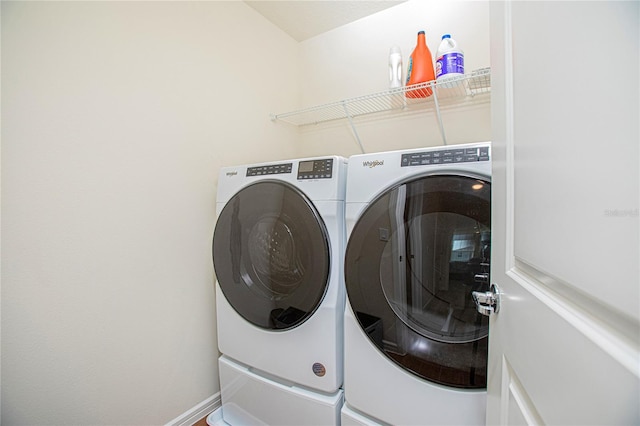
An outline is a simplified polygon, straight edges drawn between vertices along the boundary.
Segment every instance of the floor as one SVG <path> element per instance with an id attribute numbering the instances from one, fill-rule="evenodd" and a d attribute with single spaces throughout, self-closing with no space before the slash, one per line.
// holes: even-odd
<path id="1" fill-rule="evenodd" d="M 204 417 L 192 425 L 193 426 L 208 426 L 206 421 L 206 417 Z"/>
<path id="2" fill-rule="evenodd" d="M 206 417 L 201 419 L 191 426 L 209 426 L 207 419 L 210 422 L 211 426 L 230 426 L 222 419 L 222 412 L 220 407 L 212 413 Z"/>

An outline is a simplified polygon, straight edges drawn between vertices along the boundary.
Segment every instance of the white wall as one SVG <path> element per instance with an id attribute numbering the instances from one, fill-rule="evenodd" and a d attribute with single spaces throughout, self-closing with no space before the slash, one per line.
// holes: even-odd
<path id="1" fill-rule="evenodd" d="M 298 44 L 241 2 L 2 2 L 2 212 L 2 420 L 6 424 L 161 424 L 174 418 L 218 391 L 217 377 L 213 275 L 210 248 L 215 212 L 215 191 L 219 166 L 314 155 L 358 153 L 358 148 L 345 122 L 298 129 L 270 121 L 268 115 L 387 89 L 388 49 L 395 44 L 401 46 L 406 64 L 418 31 L 424 29 L 433 54 L 443 33 L 451 33 L 464 48 L 468 71 L 489 65 L 489 19 L 487 2 L 411 1 Z M 442 144 L 433 114 L 417 114 L 380 122 L 360 119 L 358 130 L 368 151 L 373 151 Z M 444 115 L 450 144 L 490 139 L 489 105 Z"/>
<path id="2" fill-rule="evenodd" d="M 410 0 L 404 3 L 307 40 L 300 44 L 300 107 L 309 107 L 388 90 L 388 58 L 390 46 L 397 45 L 402 49 L 405 74 L 409 56 L 415 47 L 418 31 L 425 30 L 428 47 L 434 56 L 443 34 L 450 33 L 465 52 L 465 67 L 467 72 L 490 66 L 489 44 L 489 1 Z M 417 114 L 405 114 L 399 118 L 376 120 L 365 117 L 355 119 L 357 131 L 366 151 L 371 152 L 427 146 L 442 145 L 442 141 L 435 114 L 422 112 Z M 347 121 L 300 127 L 300 155 L 325 155 L 331 153 L 348 156 L 360 152 Z M 491 140 L 490 104 L 479 106 L 444 112 L 443 119 L 448 144 Z"/>
<path id="3" fill-rule="evenodd" d="M 213 274 L 210 252 L 215 212 L 215 191 L 219 166 L 291 157 L 295 149 L 295 130 L 269 122 L 269 112 L 288 108 L 297 101 L 297 43 L 241 2 L 2 2 L 2 423 L 7 424 L 161 424 L 171 420 L 218 391 L 215 334 Z"/>

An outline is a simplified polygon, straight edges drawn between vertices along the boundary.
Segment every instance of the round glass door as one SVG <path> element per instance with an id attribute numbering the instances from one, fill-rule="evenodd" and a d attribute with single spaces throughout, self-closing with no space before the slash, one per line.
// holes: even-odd
<path id="1" fill-rule="evenodd" d="M 472 291 L 486 291 L 489 287 L 491 207 L 490 183 L 485 180 L 462 176 L 437 175 L 424 177 L 404 183 L 386 192 L 371 203 L 357 222 L 349 239 L 345 260 L 345 280 L 349 303 L 365 333 L 378 349 L 401 367 L 422 378 L 444 385 L 462 388 L 486 388 L 488 318 L 478 313 L 472 298 Z"/>
<path id="2" fill-rule="evenodd" d="M 286 330 L 301 324 L 313 314 L 323 299 L 328 282 L 330 258 L 328 236 L 324 223 L 310 200 L 301 192 L 289 184 L 273 181 L 262 181 L 240 190 L 224 207 L 216 224 L 213 241 L 213 259 L 217 280 L 224 295 L 235 310 L 246 320 L 259 327 L 271 330 Z"/>

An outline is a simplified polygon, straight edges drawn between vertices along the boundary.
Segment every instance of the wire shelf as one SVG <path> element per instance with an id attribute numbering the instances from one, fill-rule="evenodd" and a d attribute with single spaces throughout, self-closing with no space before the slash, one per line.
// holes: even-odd
<path id="1" fill-rule="evenodd" d="M 438 82 L 432 81 L 371 94 L 307 108 L 295 111 L 272 115 L 272 120 L 279 121 L 298 126 L 302 126 L 335 120 L 348 119 L 359 116 L 388 111 L 406 110 L 429 107 L 438 108 L 458 104 L 464 101 L 484 100 L 490 92 L 491 87 L 489 67 L 474 71 L 470 74 L 453 78 L 444 82 Z"/>

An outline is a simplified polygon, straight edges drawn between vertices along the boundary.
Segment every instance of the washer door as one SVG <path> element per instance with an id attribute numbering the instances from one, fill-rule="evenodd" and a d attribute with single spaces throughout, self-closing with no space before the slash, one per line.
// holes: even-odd
<path id="1" fill-rule="evenodd" d="M 348 300 L 363 330 L 377 348 L 393 361 L 411 373 L 430 381 L 459 388 L 486 388 L 488 318 L 478 313 L 472 298 L 472 291 L 487 291 L 489 279 L 491 206 L 490 183 L 484 180 L 461 176 L 436 175 L 423 177 L 394 187 L 372 202 L 357 222 L 349 239 L 345 261 L 345 277 Z"/>
<path id="2" fill-rule="evenodd" d="M 301 192 L 289 184 L 275 181 L 262 181 L 240 190 L 226 205 L 219 216 L 215 229 L 213 241 L 213 259 L 217 280 L 227 300 L 242 317 L 256 326 L 271 330 L 290 329 L 302 323 L 312 315 L 321 303 L 328 284 L 330 258 L 328 236 L 324 223 L 310 200 Z"/>

